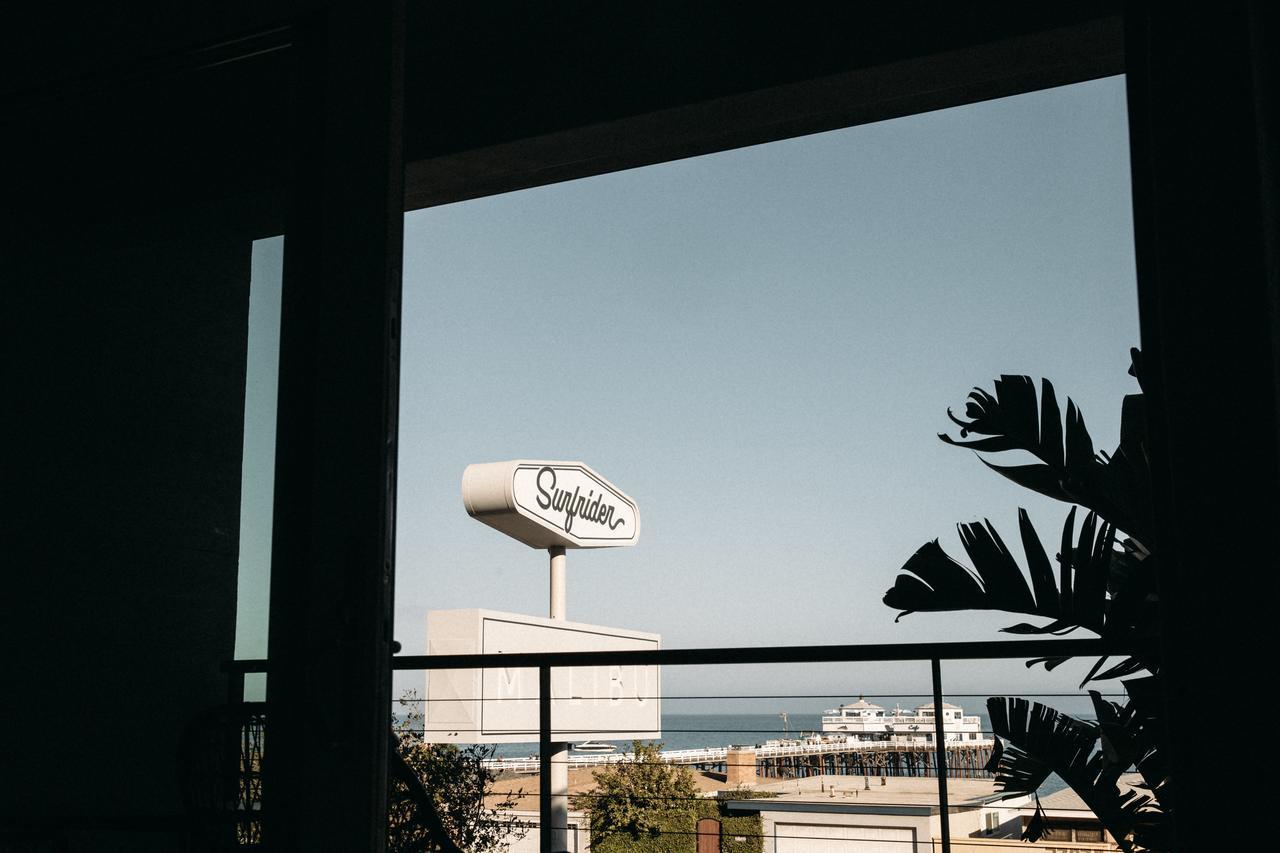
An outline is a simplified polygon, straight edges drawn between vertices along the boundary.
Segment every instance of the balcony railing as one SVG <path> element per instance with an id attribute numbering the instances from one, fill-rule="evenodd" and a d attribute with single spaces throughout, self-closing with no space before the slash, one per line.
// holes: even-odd
<path id="1" fill-rule="evenodd" d="M 914 662 L 930 664 L 933 707 L 943 708 L 943 662 L 966 660 L 1014 660 L 1047 657 L 1091 657 L 1133 653 L 1133 648 L 1120 648 L 1102 639 L 1056 639 L 982 642 L 737 647 L 614 651 L 540 652 L 489 654 L 397 655 L 390 662 L 394 671 L 427 671 L 503 669 L 536 669 L 539 677 L 537 738 L 544 754 L 550 753 L 553 735 L 551 677 L 553 670 L 565 667 L 636 666 L 727 666 L 774 664 Z M 936 750 L 937 806 L 941 832 L 935 839 L 912 842 L 949 853 L 966 853 L 984 845 L 981 839 L 951 839 L 947 748 Z M 269 671 L 268 661 L 245 660 L 228 663 L 233 698 L 241 691 L 244 674 Z M 553 827 L 551 816 L 552 789 L 549 773 L 540 774 L 540 828 Z M 927 719 L 938 743 L 945 743 L 947 716 L 939 714 Z M 1115 849 L 1104 845 L 1054 843 L 1050 847 L 1076 850 Z M 550 851 L 551 832 L 541 832 L 541 850 Z M 967 740 L 953 745 L 969 745 Z"/>

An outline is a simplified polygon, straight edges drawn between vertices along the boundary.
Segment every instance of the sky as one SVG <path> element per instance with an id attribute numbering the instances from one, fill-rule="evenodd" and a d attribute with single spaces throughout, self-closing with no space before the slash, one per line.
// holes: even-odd
<path id="1" fill-rule="evenodd" d="M 986 470 L 973 454 L 937 440 L 970 389 L 1008 372 L 1048 378 L 1081 406 L 1098 448 L 1115 447 L 1121 398 L 1138 390 L 1126 371 L 1138 331 L 1123 77 L 1117 77 L 417 211 L 406 215 L 397 530 L 396 635 L 408 653 L 424 653 L 427 611 L 474 607 L 547 615 L 547 557 L 466 516 L 458 486 L 466 464 L 520 458 L 585 461 L 639 504 L 643 531 L 636 547 L 568 553 L 568 619 L 661 633 L 664 648 L 1003 639 L 997 628 L 1023 620 L 998 613 L 914 614 L 900 621 L 880 600 L 911 553 L 934 538 L 963 560 L 954 525 L 985 518 L 1016 541 L 1016 511 L 1025 506 L 1047 544 L 1057 541 L 1068 507 L 1026 492 Z M 928 667 L 924 664 L 665 669 L 663 690 L 673 695 L 826 694 L 843 702 L 856 694 L 929 692 Z M 1015 663 L 947 663 L 943 676 L 950 691 L 1021 693 L 1074 689 L 1086 665 L 1047 675 Z M 721 710 L 725 702 L 701 700 L 671 710 Z M 396 690 L 421 686 L 421 676 L 400 674 Z M 791 701 L 797 709 L 837 702 Z"/>

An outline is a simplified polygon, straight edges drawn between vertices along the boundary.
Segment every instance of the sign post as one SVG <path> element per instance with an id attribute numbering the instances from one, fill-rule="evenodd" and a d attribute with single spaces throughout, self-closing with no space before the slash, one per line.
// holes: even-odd
<path id="1" fill-rule="evenodd" d="M 540 734 L 540 779 L 544 781 L 543 788 L 548 794 L 540 798 L 540 827 L 541 853 L 568 853 L 568 764 L 569 744 L 565 742 L 553 742 Z M 548 548 L 550 565 L 549 616 L 552 620 L 566 621 L 566 554 L 564 545 L 553 545 Z M 551 682 L 548 671 L 548 677 L 539 681 L 550 694 Z M 539 696 L 543 707 L 549 707 L 548 697 Z M 549 718 L 539 730 L 550 730 Z"/>
<path id="2" fill-rule="evenodd" d="M 566 619 L 566 550 L 564 546 L 552 546 L 548 549 L 550 560 L 550 589 L 549 594 L 550 608 L 549 617 L 553 619 L 562 620 Z"/>
<path id="3" fill-rule="evenodd" d="M 597 473 L 580 462 L 512 461 L 469 465 L 463 473 L 462 494 L 469 515 L 534 548 L 549 551 L 549 616 L 552 621 L 566 620 L 566 549 L 634 546 L 639 537 L 639 514 L 637 504 Z M 552 725 L 549 718 L 551 678 L 545 667 L 540 674 L 540 790 L 540 848 L 543 853 L 568 853 L 568 742 L 552 741 L 545 735 Z"/>

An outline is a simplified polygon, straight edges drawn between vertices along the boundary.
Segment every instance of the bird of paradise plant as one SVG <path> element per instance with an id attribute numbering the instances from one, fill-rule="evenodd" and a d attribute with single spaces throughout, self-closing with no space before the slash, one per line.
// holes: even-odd
<path id="1" fill-rule="evenodd" d="M 1022 450 L 1036 458 L 1030 464 L 1000 465 L 979 456 L 987 467 L 1023 487 L 1070 504 L 1053 562 L 1023 509 L 1018 512 L 1019 535 L 1026 565 L 1025 574 L 991 522 L 957 525 L 972 569 L 951 558 L 935 540 L 924 545 L 905 563 L 883 602 L 903 616 L 916 611 L 996 610 L 1038 617 L 1040 623 L 1020 622 L 1001 629 L 1012 634 L 1065 634 L 1084 628 L 1126 652 L 1117 662 L 1105 656 L 1094 662 L 1081 684 L 1123 678 L 1127 701 L 1116 704 L 1089 690 L 1097 720 L 1080 720 L 1042 704 L 1011 696 L 988 699 L 989 717 L 998 740 L 988 768 L 1003 793 L 1036 795 L 1036 809 L 1023 834 L 1024 841 L 1039 841 L 1048 826 L 1036 792 L 1052 772 L 1058 774 L 1086 803 L 1125 852 L 1170 850 L 1174 792 L 1163 745 L 1165 718 L 1160 689 L 1160 663 L 1156 654 L 1159 557 L 1152 538 L 1152 501 L 1142 393 L 1123 399 L 1120 444 L 1112 455 L 1096 451 L 1080 409 L 1068 398 L 1064 421 L 1053 384 L 1042 379 L 1039 396 L 1030 377 L 1005 375 L 994 383 L 994 394 L 977 388 L 968 396 L 963 419 L 947 410 L 960 436 L 938 435 L 943 442 L 985 454 Z M 1051 670 L 1069 659 L 1055 656 L 1027 662 Z M 1136 787 L 1118 785 L 1121 775 L 1133 771 L 1143 779 Z M 1130 373 L 1142 383 L 1140 351 L 1134 349 Z M 1077 508 L 1087 511 L 1077 530 Z"/>

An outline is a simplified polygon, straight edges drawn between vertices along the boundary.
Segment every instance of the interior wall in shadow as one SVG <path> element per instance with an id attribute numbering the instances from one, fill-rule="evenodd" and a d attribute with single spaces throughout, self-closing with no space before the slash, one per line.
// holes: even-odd
<path id="1" fill-rule="evenodd" d="M 192 713 L 223 700 L 227 686 L 219 666 L 233 654 L 250 243 L 224 233 L 208 215 L 190 214 L 184 220 L 69 230 L 56 236 L 18 268 L 17 315 L 24 318 L 13 373 L 23 403 L 19 427 L 23 447 L 10 481 L 17 484 L 17 556 L 10 565 L 20 588 L 6 617 L 22 700 L 12 705 L 3 765 L 14 785 L 2 807 L 13 814 L 62 820 L 99 816 L 152 819 L 181 813 L 176 764 L 180 732 Z"/>
<path id="2" fill-rule="evenodd" d="M 8 413 L 5 467 L 4 584 L 0 640 L 9 653 L 0 758 L 6 781 L 0 803 L 0 828 L 20 828 L 23 841 L 62 850 L 163 850 L 188 849 L 180 757 L 182 732 L 196 714 L 228 698 L 223 664 L 234 656 L 251 267 L 253 239 L 284 231 L 284 189 L 292 177 L 281 149 L 289 125 L 292 71 L 287 49 L 255 57 L 160 74 L 96 79 L 19 114 L 10 154 L 0 166 L 7 201 L 0 213 L 0 272 Z"/>

